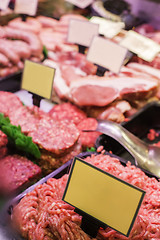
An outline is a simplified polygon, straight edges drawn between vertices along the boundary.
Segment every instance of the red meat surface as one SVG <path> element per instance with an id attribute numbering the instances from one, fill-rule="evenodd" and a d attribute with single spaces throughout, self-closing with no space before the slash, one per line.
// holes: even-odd
<path id="1" fill-rule="evenodd" d="M 65 175 L 59 179 L 50 179 L 45 183 L 36 187 L 33 191 L 27 194 L 13 210 L 13 222 L 14 224 L 25 238 L 31 240 L 48 239 L 46 240 L 57 239 L 62 240 L 92 239 L 84 233 L 80 228 L 81 218 L 78 214 L 74 213 L 73 208 L 67 204 L 61 201 L 62 196 L 67 182 L 67 175 Z M 142 171 L 129 163 L 125 167 L 120 163 L 118 159 L 105 155 L 100 154 L 96 156 L 92 155 L 84 160 L 88 162 L 140 188 L 146 191 L 146 195 L 145 196 L 129 237 L 126 237 L 108 227 L 105 229 L 100 229 L 96 238 L 94 239 L 103 240 L 147 240 L 160 239 L 160 182 L 154 178 L 150 178 Z"/>
<path id="2" fill-rule="evenodd" d="M 1 131 L 0 132 L 0 158 L 2 158 L 6 155 L 8 150 L 7 147 L 8 139 L 6 135 Z"/>
<path id="3" fill-rule="evenodd" d="M 56 120 L 68 120 L 70 122 L 74 123 L 76 125 L 81 122 L 81 121 L 87 117 L 85 113 L 80 109 L 74 105 L 68 102 L 66 103 L 64 103 L 56 105 L 51 109 L 49 113 L 50 117 Z"/>
<path id="4" fill-rule="evenodd" d="M 95 144 L 96 140 L 101 133 L 97 132 L 98 131 L 92 132 L 84 132 L 81 130 L 95 130 L 97 126 L 97 120 L 93 118 L 87 118 L 83 120 L 77 125 L 77 128 L 81 131 L 80 136 L 80 141 L 82 145 L 82 146 L 85 150 L 87 146 L 88 148 L 93 147 L 95 146 Z"/>
<path id="5" fill-rule="evenodd" d="M 9 155 L 1 159 L 0 160 L 0 191 L 4 193 L 11 193 L 18 190 L 25 184 L 29 183 L 30 180 L 36 179 L 40 176 L 41 172 L 41 168 L 26 158 L 18 155 Z"/>
<path id="6" fill-rule="evenodd" d="M 0 91 L 0 112 L 3 113 L 4 113 L 4 115 L 8 116 L 9 112 L 13 111 L 14 112 L 20 107 L 22 106 L 22 102 L 20 100 L 15 94 L 8 92 Z"/>
<path id="7" fill-rule="evenodd" d="M 29 133 L 29 136 L 31 136 L 34 143 L 38 144 L 40 148 L 42 148 L 55 154 L 61 154 L 72 147 L 77 141 L 79 137 L 79 132 L 75 125 L 72 123 L 67 122 L 69 121 L 56 121 L 50 118 L 44 118 L 40 120 L 39 121 L 36 127 L 33 131 Z"/>

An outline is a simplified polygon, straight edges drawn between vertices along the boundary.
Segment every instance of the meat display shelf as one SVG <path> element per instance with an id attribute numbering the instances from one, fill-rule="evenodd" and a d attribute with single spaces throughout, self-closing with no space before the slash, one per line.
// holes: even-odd
<path id="1" fill-rule="evenodd" d="M 57 179 L 61 177 L 65 174 L 69 173 L 70 168 L 72 161 L 73 160 L 70 160 L 59 168 L 40 180 L 38 182 L 31 186 L 22 193 L 17 196 L 13 199 L 8 202 L 0 213 L 0 239 L 7 240 L 24 240 L 13 228 L 11 225 L 11 216 L 13 208 L 17 205 L 20 200 L 28 193 L 32 191 L 37 185 L 45 183 L 49 178 L 55 178 Z M 95 152 L 83 152 L 76 156 L 82 159 L 86 158 L 87 157 L 92 155 L 90 154 L 99 154 Z M 126 165 L 126 163 L 127 161 L 122 158 L 108 152 L 105 152 L 105 154 L 110 156 L 115 157 L 119 159 L 122 165 Z M 149 177 L 153 177 L 155 175 L 153 175 L 148 172 L 144 170 L 144 171 Z"/>
<path id="2" fill-rule="evenodd" d="M 21 77 L 22 73 L 21 71 L 16 73 L 15 73 L 2 78 L 1 76 L 0 79 L 0 91 L 4 91 L 15 92 L 19 90 L 20 89 L 21 81 Z"/>
<path id="3" fill-rule="evenodd" d="M 156 102 L 152 102 L 148 104 L 140 110 L 134 115 L 131 118 L 128 122 L 124 122 L 123 121 L 122 126 L 148 144 L 152 144 L 157 142 L 160 141 L 160 100 Z M 98 137 L 96 143 L 96 147 L 100 146 L 102 145 L 106 151 L 111 151 L 115 154 L 123 158 L 123 159 L 131 161 L 132 164 L 135 164 L 134 158 L 131 155 L 121 144 L 112 138 L 108 136 L 103 134 Z M 158 136 L 152 141 L 147 138 L 147 134 L 149 133 L 150 129 L 154 129 L 157 134 L 158 132 Z"/>

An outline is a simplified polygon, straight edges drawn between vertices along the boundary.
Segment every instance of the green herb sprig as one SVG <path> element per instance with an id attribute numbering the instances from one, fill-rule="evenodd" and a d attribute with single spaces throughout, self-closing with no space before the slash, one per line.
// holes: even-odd
<path id="1" fill-rule="evenodd" d="M 32 142 L 32 138 L 24 135 L 21 131 L 21 127 L 19 125 L 18 127 L 14 125 L 11 124 L 9 118 L 4 116 L 1 112 L 0 114 L 0 130 L 6 134 L 8 138 L 9 143 L 14 146 L 19 150 L 32 155 L 36 158 L 40 158 L 41 154 L 37 145 Z"/>

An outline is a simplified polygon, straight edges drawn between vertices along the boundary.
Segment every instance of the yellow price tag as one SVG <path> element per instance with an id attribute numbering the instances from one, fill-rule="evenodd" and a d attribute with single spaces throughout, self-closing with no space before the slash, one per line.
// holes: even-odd
<path id="1" fill-rule="evenodd" d="M 27 60 L 25 62 L 24 69 L 23 73 L 22 80 L 21 88 L 28 91 L 47 99 L 51 99 L 53 85 L 53 81 L 55 73 L 55 69 L 44 65 Z"/>
<path id="2" fill-rule="evenodd" d="M 63 197 L 63 200 L 78 209 L 93 217 L 101 222 L 127 236 L 128 236 L 131 230 L 144 196 L 145 192 L 142 190 L 100 169 L 78 158 L 75 158 L 73 163 L 67 184 Z"/>

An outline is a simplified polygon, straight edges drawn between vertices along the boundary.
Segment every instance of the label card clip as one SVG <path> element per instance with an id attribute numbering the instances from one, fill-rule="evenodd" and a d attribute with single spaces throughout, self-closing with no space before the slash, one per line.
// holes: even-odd
<path id="1" fill-rule="evenodd" d="M 23 72 L 22 77 L 21 88 L 28 91 L 33 94 L 33 104 L 39 106 L 42 98 L 51 99 L 53 86 L 53 81 L 55 73 L 55 69 L 44 65 L 39 63 L 31 62 L 33 61 L 26 60 L 25 63 Z"/>
<path id="2" fill-rule="evenodd" d="M 68 180 L 62 200 L 66 202 L 76 208 L 76 212 L 80 213 L 83 217 L 82 224 L 83 229 L 89 234 L 95 237 L 99 228 L 100 227 L 104 228 L 108 226 L 128 237 L 132 228 L 145 194 L 143 190 L 124 181 L 118 178 L 113 175 L 98 168 L 79 158 L 75 158 L 72 165 L 69 176 Z M 90 230 L 87 229 L 88 222 L 90 222 Z M 96 225 L 93 228 L 92 232 L 92 226 Z"/>

